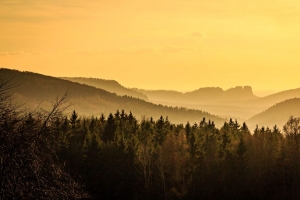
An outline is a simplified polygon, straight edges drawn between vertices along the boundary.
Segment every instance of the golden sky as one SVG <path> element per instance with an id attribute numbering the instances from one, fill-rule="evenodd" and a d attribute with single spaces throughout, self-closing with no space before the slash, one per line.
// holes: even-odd
<path id="1" fill-rule="evenodd" d="M 251 85 L 254 90 L 282 90 L 300 87 L 300 0 L 254 0 L 248 1 L 230 0 L 82 0 L 0 0 L 0 67 L 36 72 L 53 76 L 63 76 L 92 77 L 116 80 L 126 87 L 135 87 L 147 89 L 169 89 L 187 91 L 209 86 L 218 86 L 226 89 L 239 85 Z"/>

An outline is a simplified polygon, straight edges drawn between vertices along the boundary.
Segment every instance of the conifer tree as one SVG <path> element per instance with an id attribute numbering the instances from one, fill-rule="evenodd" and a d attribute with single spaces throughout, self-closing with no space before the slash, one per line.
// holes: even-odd
<path id="1" fill-rule="evenodd" d="M 110 113 L 107 119 L 103 133 L 102 138 L 103 141 L 106 142 L 111 142 L 113 141 L 115 136 L 115 132 L 117 127 L 115 123 L 115 120 L 112 114 L 113 113 Z"/>

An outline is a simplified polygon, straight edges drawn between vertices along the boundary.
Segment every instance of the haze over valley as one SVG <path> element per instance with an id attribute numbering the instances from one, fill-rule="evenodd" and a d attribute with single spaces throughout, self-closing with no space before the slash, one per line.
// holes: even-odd
<path id="1" fill-rule="evenodd" d="M 216 126 L 221 126 L 223 123 L 231 118 L 242 122 L 246 122 L 251 130 L 255 129 L 256 125 L 272 127 L 276 125 L 281 129 L 289 116 L 298 116 L 297 101 L 287 101 L 296 98 L 300 98 L 300 89 L 293 89 L 273 94 L 263 97 L 259 97 L 253 94 L 251 86 L 239 86 L 225 90 L 218 87 L 210 87 L 202 88 L 189 92 L 183 92 L 164 90 L 148 90 L 133 88 L 128 88 L 123 86 L 115 80 L 108 80 L 92 78 L 75 78 L 69 77 L 57 78 L 29 72 L 20 72 L 15 70 L 1 69 L 1 77 L 8 78 L 12 78 L 16 85 L 15 96 L 15 100 L 26 107 L 32 109 L 37 107 L 50 109 L 54 99 L 68 92 L 70 97 L 69 106 L 65 113 L 71 113 L 72 109 L 86 116 L 99 116 L 103 113 L 106 117 L 109 113 L 122 110 L 134 112 L 139 120 L 143 117 L 157 119 L 161 116 L 168 117 L 171 122 L 185 124 L 186 122 L 197 123 L 203 118 L 209 119 L 215 122 Z M 274 117 L 274 112 L 268 111 L 280 106 L 282 107 L 276 112 L 276 117 Z M 288 102 L 293 102 L 291 106 Z"/>
<path id="2" fill-rule="evenodd" d="M 228 120 L 231 118 L 240 121 L 249 122 L 249 126 L 253 131 L 256 125 L 268 127 L 272 128 L 275 124 L 281 129 L 289 116 L 298 116 L 299 114 L 297 107 L 298 104 L 294 101 L 293 106 L 289 104 L 287 100 L 296 98 L 300 98 L 300 88 L 283 91 L 261 97 L 254 95 L 251 86 L 239 86 L 225 90 L 224 90 L 219 87 L 207 87 L 185 93 L 173 90 L 149 90 L 134 88 L 127 88 L 121 85 L 116 81 L 91 78 L 73 78 L 69 77 L 64 79 L 80 83 L 97 87 L 97 88 L 106 89 L 119 95 L 127 95 L 137 98 L 141 98 L 145 100 L 156 104 L 177 107 L 182 107 L 192 109 L 201 110 Z M 276 107 L 281 101 L 284 106 L 276 113 L 276 117 L 274 117 L 275 112 L 268 114 L 268 109 L 272 107 Z M 265 112 L 263 119 L 256 117 Z M 108 89 L 106 82 L 111 82 L 110 86 Z"/>
<path id="3" fill-rule="evenodd" d="M 170 107 L 159 105 L 140 99 L 130 97 L 131 91 L 129 90 L 130 94 L 120 96 L 115 93 L 113 93 L 97 88 L 64 80 L 57 78 L 29 72 L 22 72 L 14 70 L 1 69 L 0 73 L 2 78 L 12 78 L 14 83 L 19 86 L 14 89 L 15 99 L 16 103 L 21 104 L 30 109 L 41 108 L 51 109 L 52 105 L 56 98 L 63 96 L 67 92 L 70 97 L 69 102 L 70 106 L 65 112 L 70 114 L 75 109 L 80 115 L 99 117 L 102 113 L 106 116 L 119 110 L 120 111 L 124 109 L 127 112 L 133 112 L 140 121 L 142 117 L 158 119 L 161 115 L 168 118 L 174 123 L 199 122 L 204 117 L 213 121 L 219 126 L 223 125 L 224 120 L 223 118 L 198 110 L 191 110 L 179 107 Z M 116 84 L 119 88 L 119 84 Z"/>

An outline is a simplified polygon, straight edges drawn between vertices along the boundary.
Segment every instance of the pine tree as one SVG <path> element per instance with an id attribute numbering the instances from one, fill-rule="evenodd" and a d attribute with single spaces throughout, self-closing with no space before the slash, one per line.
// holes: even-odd
<path id="1" fill-rule="evenodd" d="M 112 114 L 113 113 L 110 113 L 107 119 L 103 133 L 102 138 L 103 141 L 106 142 L 111 142 L 113 141 L 115 136 L 115 132 L 117 127 L 115 123 L 115 120 Z"/>
<path id="2" fill-rule="evenodd" d="M 79 120 L 77 119 L 78 117 L 78 115 L 75 110 L 72 112 L 72 114 L 70 118 L 70 123 L 73 129 L 75 128 L 77 123 L 79 123 Z"/>

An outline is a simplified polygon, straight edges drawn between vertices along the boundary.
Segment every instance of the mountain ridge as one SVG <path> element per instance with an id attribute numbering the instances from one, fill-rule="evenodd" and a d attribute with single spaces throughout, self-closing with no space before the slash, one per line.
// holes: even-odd
<path id="1" fill-rule="evenodd" d="M 130 96 L 137 98 L 142 99 L 147 101 L 148 100 L 147 96 L 141 93 L 128 88 L 126 88 L 120 84 L 120 83 L 115 80 L 107 80 L 98 78 L 94 78 L 76 77 L 59 77 L 59 78 L 70 81 L 79 83 L 96 87 L 107 91 L 112 93 L 116 93 L 116 94 L 121 96 L 125 95 Z"/>
<path id="2" fill-rule="evenodd" d="M 186 123 L 187 121 L 194 122 L 200 121 L 202 117 L 221 122 L 222 120 L 232 118 L 249 123 L 249 127 L 253 128 L 256 124 L 260 125 L 269 126 L 276 124 L 280 127 L 290 115 L 299 115 L 286 104 L 286 114 L 278 120 L 273 120 L 275 115 L 281 115 L 279 111 L 264 117 L 265 123 L 255 120 L 257 115 L 261 115 L 265 111 L 286 101 L 289 99 L 300 98 L 300 88 L 283 91 L 264 97 L 259 97 L 253 96 L 252 88 L 239 86 L 225 90 L 218 87 L 212 87 L 200 88 L 192 92 L 186 94 L 195 94 L 199 95 L 205 93 L 207 90 L 212 91 L 211 96 L 205 98 L 216 98 L 216 95 L 226 92 L 234 98 L 232 94 L 240 94 L 245 91 L 246 96 L 255 98 L 248 100 L 224 101 L 222 102 L 218 101 L 199 104 L 180 104 L 177 102 L 153 102 L 140 99 L 132 98 L 128 95 L 119 96 L 115 93 L 112 93 L 97 87 L 61 79 L 49 76 L 26 71 L 22 72 L 15 70 L 1 69 L 0 74 L 6 74 L 5 77 L 18 77 L 14 79 L 20 86 L 15 89 L 16 97 L 19 101 L 28 102 L 26 106 L 33 108 L 39 106 L 41 102 L 45 107 L 50 108 L 52 104 L 49 100 L 55 100 L 55 97 L 62 96 L 67 90 L 73 99 L 71 109 L 74 109 L 83 115 L 95 115 L 97 116 L 103 113 L 107 115 L 123 108 L 126 112 L 132 111 L 138 117 L 146 116 L 147 117 L 159 118 L 160 115 L 167 116 L 175 123 Z M 164 94 L 167 93 L 171 94 L 169 99 L 181 100 L 175 98 L 179 95 L 183 97 L 185 93 L 176 91 L 162 90 L 149 91 L 151 92 Z M 115 84 L 120 85 L 117 81 L 111 81 Z M 294 108 L 297 108 L 297 104 L 293 102 Z M 242 116 L 249 116 L 248 118 Z"/>
<path id="3" fill-rule="evenodd" d="M 143 100 L 126 96 L 120 96 L 95 87 L 69 81 L 53 77 L 30 72 L 21 72 L 17 70 L 0 69 L 0 77 L 9 78 L 13 78 L 13 83 L 17 83 L 19 86 L 14 89 L 15 96 L 14 100 L 19 103 L 23 104 L 25 101 L 27 107 L 34 108 L 39 106 L 48 109 L 52 107 L 52 104 L 58 96 L 62 96 L 67 90 L 71 97 L 69 101 L 71 105 L 66 112 L 70 112 L 75 109 L 80 115 L 95 116 L 99 116 L 103 113 L 106 117 L 110 113 L 114 113 L 118 110 L 124 109 L 127 112 L 131 111 L 138 119 L 144 116 L 148 118 L 152 117 L 157 120 L 160 116 L 168 117 L 172 123 L 185 123 L 188 121 L 191 123 L 198 122 L 205 118 L 215 122 L 216 126 L 220 126 L 224 123 L 224 119 L 204 111 L 190 109 L 177 107 L 170 107 L 161 105 L 157 105 Z"/>
<path id="4" fill-rule="evenodd" d="M 260 98 L 253 94 L 251 86 L 238 86 L 225 90 L 219 87 L 205 87 L 195 90 L 188 92 L 180 92 L 172 90 L 150 90 L 138 89 L 134 88 L 135 90 L 144 94 L 148 97 L 149 101 L 156 103 L 163 103 L 161 102 L 170 103 L 179 103 L 184 104 L 182 103 L 193 104 L 206 104 L 213 105 L 217 103 L 223 103 L 225 102 L 246 100 Z"/>
<path id="5" fill-rule="evenodd" d="M 166 106 L 179 107 L 185 107 L 190 109 L 203 110 L 207 111 L 209 113 L 225 118 L 233 118 L 245 121 L 267 109 L 272 106 L 285 100 L 300 96 L 300 88 L 282 91 L 263 97 L 259 97 L 254 94 L 251 86 L 238 86 L 224 90 L 220 87 L 204 87 L 188 92 L 181 92 L 174 90 L 149 90 L 134 88 L 130 88 L 148 97 L 148 101 L 157 104 L 161 104 Z"/>

